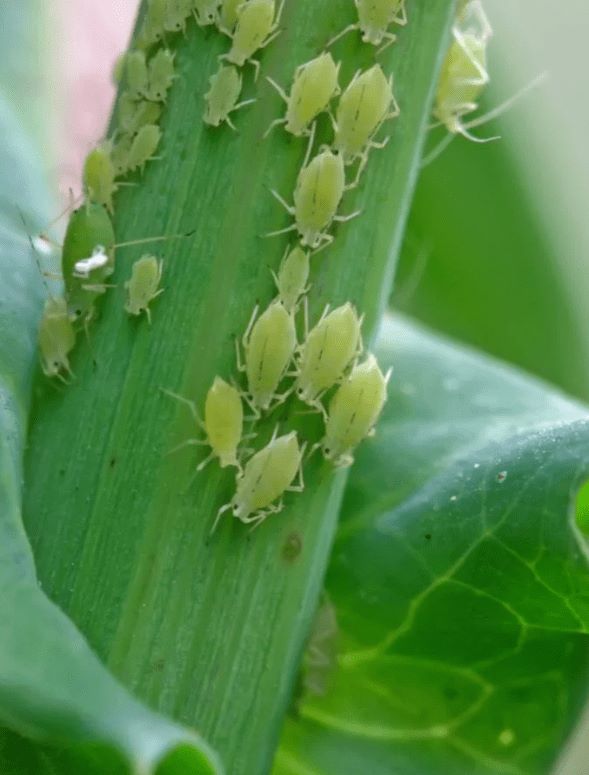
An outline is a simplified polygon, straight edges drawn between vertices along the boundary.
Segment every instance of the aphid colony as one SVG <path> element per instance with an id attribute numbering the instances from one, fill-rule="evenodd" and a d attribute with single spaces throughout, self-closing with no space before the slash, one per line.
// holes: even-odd
<path id="1" fill-rule="evenodd" d="M 376 136 L 386 121 L 399 115 L 391 79 L 378 64 L 356 73 L 342 90 L 340 86 L 340 64 L 326 51 L 297 68 L 289 90 L 268 79 L 285 103 L 285 113 L 268 127 L 267 134 L 278 125 L 295 137 L 308 137 L 307 152 L 295 183 L 292 206 L 273 192 L 293 217 L 294 224 L 272 235 L 296 230 L 300 243 L 288 246 L 274 278 L 278 295 L 264 310 L 254 309 L 244 334 L 236 344 L 237 373 L 243 375 L 243 386 L 216 376 L 205 398 L 203 420 L 192 401 L 165 390 L 188 406 L 202 435 L 179 445 L 207 445 L 211 452 L 197 467 L 198 472 L 215 458 L 221 467 L 236 467 L 235 488 L 232 499 L 219 509 L 213 528 L 225 512 L 254 527 L 281 509 L 284 493 L 303 491 L 303 459 L 318 449 L 334 467 L 350 466 L 356 446 L 372 433 L 386 400 L 389 374 L 383 374 L 372 354 L 364 352 L 361 333 L 362 318 L 350 302 L 324 312 L 309 330 L 307 317 L 311 254 L 334 241 L 331 226 L 359 215 L 338 213 L 345 191 L 356 186 L 366 166 L 370 150 L 386 144 Z M 168 48 L 169 35 L 183 33 L 192 18 L 201 26 L 215 25 L 230 38 L 230 46 L 212 77 L 205 98 L 204 123 L 216 128 L 225 123 L 234 128 L 230 114 L 254 100 L 240 101 L 242 74 L 239 68 L 251 63 L 258 78 L 259 63 L 254 56 L 277 36 L 284 0 L 149 0 L 135 47 L 117 63 L 117 77 L 125 86 L 117 105 L 115 132 L 89 154 L 84 167 L 84 203 L 70 218 L 63 247 L 62 262 L 65 299 L 48 299 L 40 331 L 43 368 L 49 377 L 71 372 L 68 358 L 75 341 L 75 326 L 88 324 L 115 268 L 115 238 L 110 217 L 121 178 L 144 167 L 155 155 L 162 137 L 158 123 L 175 75 L 174 55 Z M 321 440 L 309 445 L 293 429 L 280 434 L 278 422 L 270 439 L 256 451 L 244 449 L 244 442 L 257 434 L 244 432 L 245 406 L 254 422 L 267 416 L 290 398 L 320 416 L 324 426 Z M 390 27 L 406 23 L 405 0 L 354 0 L 359 21 L 342 31 L 360 30 L 363 42 L 373 46 L 389 45 L 396 38 Z M 162 260 L 147 254 L 134 263 L 125 285 L 127 314 L 151 317 L 150 304 L 161 292 Z M 315 123 L 321 113 L 328 113 L 333 129 L 333 142 L 314 151 Z M 346 169 L 356 162 L 358 166 L 352 183 L 346 183 Z M 304 326 L 296 318 L 304 310 Z M 333 113 L 330 104 L 339 97 Z"/>

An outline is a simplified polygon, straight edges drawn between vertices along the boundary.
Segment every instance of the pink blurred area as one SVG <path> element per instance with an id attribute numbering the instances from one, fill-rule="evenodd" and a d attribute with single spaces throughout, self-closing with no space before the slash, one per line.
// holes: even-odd
<path id="1" fill-rule="evenodd" d="M 115 92 L 112 77 L 112 69 L 118 55 L 126 48 L 140 0 L 56 0 L 57 18 L 56 75 L 63 87 L 62 109 L 58 129 L 58 150 L 59 154 L 58 181 L 62 195 L 71 189 L 77 194 L 81 187 L 81 171 L 85 155 L 104 135 Z"/>

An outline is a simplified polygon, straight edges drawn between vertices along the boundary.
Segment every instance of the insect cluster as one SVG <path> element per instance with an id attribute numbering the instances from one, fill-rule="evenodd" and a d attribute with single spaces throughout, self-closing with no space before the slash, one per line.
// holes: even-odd
<path id="1" fill-rule="evenodd" d="M 393 92 L 393 77 L 386 75 L 379 63 L 357 73 L 340 89 L 340 65 L 328 50 L 296 68 L 288 91 L 270 78 L 266 79 L 285 102 L 285 113 L 270 124 L 265 136 L 279 126 L 295 138 L 307 138 L 307 151 L 298 174 L 291 206 L 276 191 L 272 192 L 293 217 L 294 224 L 266 236 L 295 231 L 299 241 L 287 246 L 277 272 L 273 273 L 278 295 L 262 310 L 256 307 L 236 348 L 237 373 L 243 375 L 243 386 L 228 383 L 216 376 L 206 397 L 203 421 L 191 401 L 175 395 L 189 406 L 203 436 L 183 443 L 209 446 L 211 452 L 198 469 L 216 457 L 220 465 L 237 467 L 233 499 L 219 510 L 215 524 L 226 511 L 244 523 L 255 525 L 281 510 L 284 493 L 302 491 L 305 451 L 321 450 L 326 460 L 336 467 L 350 466 L 356 446 L 372 433 L 385 402 L 390 373 L 383 374 L 373 354 L 364 352 L 361 333 L 362 319 L 351 301 L 325 311 L 309 330 L 307 295 L 309 291 L 312 256 L 335 240 L 331 230 L 334 223 L 347 221 L 360 213 L 340 214 L 340 206 L 346 190 L 356 187 L 367 164 L 370 151 L 387 143 L 376 139 L 383 124 L 400 113 Z M 232 38 L 231 50 L 220 58 L 226 61 L 210 80 L 204 122 L 219 127 L 238 106 L 242 78 L 235 69 L 250 61 L 259 71 L 253 55 L 276 36 L 282 7 L 276 9 L 274 0 L 248 0 L 242 3 L 224 2 L 219 5 L 219 27 Z M 244 405 L 254 425 L 288 401 L 297 402 L 300 411 L 318 413 L 324 425 L 322 439 L 313 445 L 293 430 L 280 435 L 277 426 L 269 442 L 255 452 L 242 448 L 242 442 L 256 433 L 244 434 Z M 407 22 L 404 1 L 378 3 L 356 0 L 359 23 L 345 30 L 360 29 L 364 41 L 374 46 L 394 41 L 390 26 Z M 315 149 L 316 121 L 323 112 L 329 116 L 333 134 L 332 143 Z M 348 169 L 356 163 L 357 169 L 348 182 Z"/>

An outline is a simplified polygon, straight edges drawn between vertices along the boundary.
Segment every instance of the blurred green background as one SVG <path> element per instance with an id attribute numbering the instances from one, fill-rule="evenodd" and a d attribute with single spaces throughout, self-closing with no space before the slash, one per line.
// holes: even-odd
<path id="1" fill-rule="evenodd" d="M 585 151 L 589 109 L 585 98 L 589 66 L 586 39 L 589 28 L 589 7 L 580 0 L 557 3 L 547 0 L 484 0 L 495 33 L 488 55 L 492 82 L 484 99 L 483 113 L 502 102 L 543 72 L 547 78 L 497 121 L 474 130 L 481 138 L 501 134 L 501 141 L 478 146 L 459 137 L 443 155 L 422 171 L 406 236 L 392 305 L 452 336 L 530 371 L 584 400 L 589 402 L 589 316 L 588 293 L 589 217 L 589 160 Z M 557 769 L 557 775 L 589 775 L 589 712 Z M 432 133 L 432 147 L 440 136 Z"/>

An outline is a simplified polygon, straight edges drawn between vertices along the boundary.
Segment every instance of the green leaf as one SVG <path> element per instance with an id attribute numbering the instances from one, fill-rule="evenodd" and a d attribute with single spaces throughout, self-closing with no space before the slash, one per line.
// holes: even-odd
<path id="1" fill-rule="evenodd" d="M 221 773 L 216 756 L 198 735 L 150 711 L 130 696 L 105 670 L 75 627 L 41 591 L 36 577 L 33 558 L 21 521 L 22 462 L 33 371 L 37 361 L 37 326 L 43 299 L 41 276 L 27 238 L 21 214 L 30 230 L 41 229 L 51 209 L 40 162 L 22 127 L 5 102 L 0 101 L 0 277 L 0 530 L 0 723 L 8 728 L 0 732 L 0 770 L 7 775 L 29 775 L 34 772 L 133 773 L 167 775 Z M 45 745 L 34 748 L 25 737 Z M 58 755 L 48 744 L 64 748 Z"/>
<path id="2" fill-rule="evenodd" d="M 258 100 L 235 115 L 238 132 L 203 125 L 204 94 L 229 41 L 211 28 L 199 29 L 191 20 L 186 35 L 169 36 L 177 73 L 162 119 L 163 140 L 157 156 L 116 198 L 116 237 L 121 240 L 194 231 L 189 237 L 154 246 L 164 259 L 163 294 L 153 306 L 153 325 L 124 315 L 124 285 L 132 262 L 145 248 L 119 249 L 113 283 L 90 332 L 91 348 L 82 340 L 72 362 L 77 379 L 62 395 L 49 388 L 39 396 L 27 464 L 30 480 L 26 496 L 25 518 L 44 586 L 72 617 L 115 674 L 153 706 L 199 728 L 218 750 L 232 775 L 265 772 L 272 758 L 308 628 L 321 587 L 346 475 L 315 459 L 305 468 L 306 490 L 299 498 L 287 495 L 285 511 L 249 535 L 246 527 L 226 517 L 212 540 L 209 535 L 216 511 L 233 496 L 235 472 L 211 465 L 195 478 L 195 464 L 208 453 L 190 448 L 171 456 L 166 453 L 196 433 L 187 409 L 161 393 L 164 387 L 193 399 L 200 410 L 214 376 L 236 377 L 234 341 L 243 333 L 255 304 L 266 305 L 276 293 L 270 269 L 277 269 L 290 237 L 267 239 L 262 235 L 293 223 L 268 190 L 274 188 L 290 201 L 308 141 L 277 129 L 265 140 L 266 128 L 286 109 L 264 75 L 287 87 L 296 67 L 318 55 L 332 36 L 355 18 L 355 7 L 349 0 L 287 1 L 276 40 L 260 53 L 262 72 L 254 84 L 252 67 L 245 68 L 243 97 Z M 410 23 L 379 59 L 386 72 L 393 72 L 402 115 L 382 131 L 392 137 L 384 151 L 373 151 L 360 187 L 344 197 L 341 213 L 363 210 L 361 217 L 337 226 L 335 244 L 312 259 L 310 313 L 315 319 L 328 302 L 335 305 L 349 299 L 366 315 L 365 331 L 368 342 L 388 297 L 428 119 L 432 94 L 454 9 L 446 0 L 412 1 Z M 319 436 L 317 418 L 299 417 L 300 407 L 292 401 L 256 427 L 260 446 L 277 425 L 300 428 L 311 442 Z M 352 33 L 333 50 L 342 59 L 341 82 L 348 83 L 357 68 L 374 64 L 375 51 Z M 331 139 L 331 127 L 326 116 L 318 129 L 318 143 Z"/>
<path id="3" fill-rule="evenodd" d="M 387 407 L 375 438 L 362 447 L 345 496 L 343 516 L 327 577 L 327 591 L 336 609 L 340 630 L 338 663 L 327 695 L 303 699 L 298 716 L 288 721 L 275 770 L 276 775 L 350 775 L 358 773 L 409 775 L 537 775 L 547 773 L 577 717 L 588 687 L 589 577 L 587 546 L 575 527 L 574 495 L 589 472 L 589 424 L 587 410 L 528 377 L 398 320 L 385 323 L 379 355 L 395 368 Z"/>

